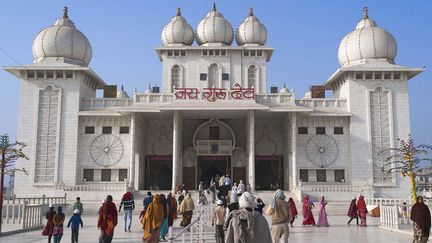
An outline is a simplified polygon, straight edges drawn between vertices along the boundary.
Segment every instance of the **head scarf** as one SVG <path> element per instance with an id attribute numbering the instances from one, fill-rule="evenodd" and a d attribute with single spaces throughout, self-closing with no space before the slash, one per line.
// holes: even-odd
<path id="1" fill-rule="evenodd" d="M 364 196 L 361 195 L 358 200 L 357 204 L 357 208 L 358 210 L 363 209 L 367 209 L 366 206 L 366 204 L 364 200 Z"/>
<path id="2" fill-rule="evenodd" d="M 255 208 L 256 205 L 255 198 L 251 193 L 247 192 L 246 192 L 244 193 L 243 193 L 239 200 L 239 208 L 248 208 L 252 209 Z"/>
<path id="3" fill-rule="evenodd" d="M 298 215 L 298 212 L 294 201 L 292 197 L 290 197 L 288 201 L 288 203 L 289 203 L 292 215 L 292 217 L 294 217 Z"/>
<path id="4" fill-rule="evenodd" d="M 308 214 L 308 205 L 310 205 L 310 200 L 308 195 L 306 195 L 303 200 L 302 211 L 303 217 L 305 217 L 306 218 Z"/>
<path id="5" fill-rule="evenodd" d="M 272 200 L 271 204 L 271 208 L 275 210 L 276 210 L 276 201 L 278 198 L 282 200 L 285 200 L 286 198 L 282 190 L 280 189 L 278 189 L 275 193 Z"/>
<path id="6" fill-rule="evenodd" d="M 356 199 L 354 196 L 350 204 L 350 205 L 347 215 L 347 216 L 351 218 L 356 217 L 357 213 L 357 210 Z"/>
<path id="7" fill-rule="evenodd" d="M 413 205 L 411 212 L 411 220 L 413 220 L 422 231 L 422 232 L 425 237 L 429 237 L 429 234 L 431 226 L 431 215 L 428 206 L 423 203 L 418 202 Z"/>
<path id="8" fill-rule="evenodd" d="M 133 198 L 133 194 L 131 192 L 127 192 L 123 195 L 122 200 L 123 201 L 128 201 L 132 199 Z"/>
<path id="9" fill-rule="evenodd" d="M 160 196 L 156 193 L 153 198 L 152 203 L 150 203 L 146 211 L 145 215 L 143 219 L 144 239 L 146 239 L 151 236 L 152 233 L 154 229 L 156 229 L 161 225 L 164 218 L 164 212 L 163 207 L 160 203 Z"/>

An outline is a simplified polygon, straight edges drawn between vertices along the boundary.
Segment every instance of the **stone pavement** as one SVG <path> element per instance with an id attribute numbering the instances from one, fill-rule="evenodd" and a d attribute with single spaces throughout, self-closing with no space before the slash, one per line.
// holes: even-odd
<path id="1" fill-rule="evenodd" d="M 395 243 L 410 242 L 412 237 L 407 234 L 387 231 L 377 228 L 378 218 L 372 218 L 368 217 L 368 222 L 369 226 L 365 228 L 356 227 L 354 223 L 350 226 L 346 226 L 347 217 L 339 216 L 330 216 L 329 220 L 331 227 L 324 228 L 314 227 L 307 227 L 301 226 L 299 220 L 297 219 L 291 231 L 289 242 L 322 243 L 326 242 L 337 243 L 345 243 L 349 242 L 354 243 Z M 132 233 L 123 232 L 123 221 L 122 214 L 119 218 L 119 224 L 116 229 L 114 237 L 113 243 L 118 243 L 141 242 L 141 238 L 143 234 L 141 227 L 138 221 L 138 215 L 134 215 L 134 219 L 132 229 Z M 97 242 L 99 233 L 96 227 L 96 216 L 83 216 L 84 228 L 80 230 L 79 243 L 93 243 Z M 0 243 L 14 243 L 12 242 L 27 243 L 34 242 L 38 243 L 47 242 L 46 238 L 40 235 L 42 230 L 38 230 L 10 236 L 0 237 Z M 70 229 L 65 229 L 65 233 L 61 242 L 70 242 Z M 210 238 L 214 239 L 214 229 L 210 227 L 206 238 Z M 178 224 L 180 220 L 176 220 L 175 231 L 179 230 Z M 215 242 L 213 239 L 205 242 Z"/>

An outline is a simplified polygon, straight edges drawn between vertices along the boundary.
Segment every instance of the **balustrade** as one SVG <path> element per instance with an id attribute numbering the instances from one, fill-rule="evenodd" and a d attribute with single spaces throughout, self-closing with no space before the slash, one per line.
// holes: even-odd
<path id="1" fill-rule="evenodd" d="M 392 229 L 399 229 L 400 224 L 399 217 L 399 213 L 398 206 L 396 205 L 386 206 L 388 205 L 384 205 L 380 206 L 380 221 L 379 226 L 382 227 Z"/>
<path id="2" fill-rule="evenodd" d="M 346 103 L 347 105 L 346 99 L 321 99 L 313 98 L 315 99 L 310 98 L 306 98 L 304 99 L 296 99 L 295 102 L 296 105 L 314 108 L 319 109 L 332 109 L 330 108 L 337 109 L 346 109 Z"/>

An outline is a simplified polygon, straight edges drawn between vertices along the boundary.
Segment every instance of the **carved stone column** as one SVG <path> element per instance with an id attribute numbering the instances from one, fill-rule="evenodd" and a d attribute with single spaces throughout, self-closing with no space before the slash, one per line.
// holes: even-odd
<path id="1" fill-rule="evenodd" d="M 252 111 L 249 111 L 247 119 L 247 130 L 248 152 L 248 183 L 250 188 L 248 189 L 252 192 L 256 191 L 255 190 L 255 113 L 252 109 Z"/>
<path id="2" fill-rule="evenodd" d="M 182 150 L 182 120 L 181 115 L 179 111 L 174 111 L 173 118 L 173 152 L 172 181 L 172 190 L 175 191 L 176 186 L 182 183 L 182 170 L 181 166 Z"/>
<path id="3" fill-rule="evenodd" d="M 135 146 L 136 126 L 136 114 L 134 113 L 131 114 L 130 127 L 130 141 L 131 145 L 130 158 L 129 173 L 128 177 L 129 181 L 128 187 L 132 189 L 134 188 L 135 176 Z"/>
<path id="4" fill-rule="evenodd" d="M 291 143 L 292 163 L 292 190 L 296 189 L 298 185 L 298 174 L 297 155 L 297 122 L 296 113 L 291 113 Z"/>

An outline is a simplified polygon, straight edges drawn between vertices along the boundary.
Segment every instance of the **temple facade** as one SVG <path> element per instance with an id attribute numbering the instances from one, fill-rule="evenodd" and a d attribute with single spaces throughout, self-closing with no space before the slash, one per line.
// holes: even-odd
<path id="1" fill-rule="evenodd" d="M 400 175 L 387 173 L 386 158 L 391 155 L 384 149 L 397 146 L 397 138 L 406 139 L 410 133 L 408 80 L 424 70 L 395 64 L 397 42 L 391 34 L 378 26 L 365 9 L 362 17 L 353 30 L 342 39 L 338 52 L 340 66 L 333 75 L 299 98 L 295 92 L 284 87 L 267 87 L 267 66 L 270 62 L 274 48 L 266 46 L 267 29 L 254 14 L 252 9 L 241 24 L 235 29 L 214 6 L 193 30 L 179 10 L 161 32 L 162 46 L 155 49 L 162 66 L 161 87 L 150 87 L 142 92 L 135 90 L 130 96 L 121 88 L 107 84 L 89 66 L 92 55 L 91 44 L 83 33 L 79 31 L 68 15 L 67 9 L 55 23 L 39 32 L 33 42 L 34 63 L 22 66 L 11 66 L 3 68 L 20 80 L 18 132 L 17 140 L 27 144 L 25 151 L 30 160 L 17 160 L 16 167 L 28 169 L 30 175 L 16 174 L 15 184 L 17 196 L 48 194 L 51 190 L 77 186 L 126 185 L 132 190 L 169 190 L 182 183 L 189 189 L 196 189 L 200 180 L 207 184 L 224 174 L 228 174 L 237 182 L 242 179 L 251 191 L 273 190 L 277 188 L 293 192 L 319 193 L 323 191 L 349 197 L 354 193 L 362 193 L 371 196 L 388 196 L 401 197 L 409 195 L 409 182 Z M 97 90 L 104 90 L 103 97 L 97 97 Z M 326 91 L 331 91 L 332 97 L 326 97 Z"/>

